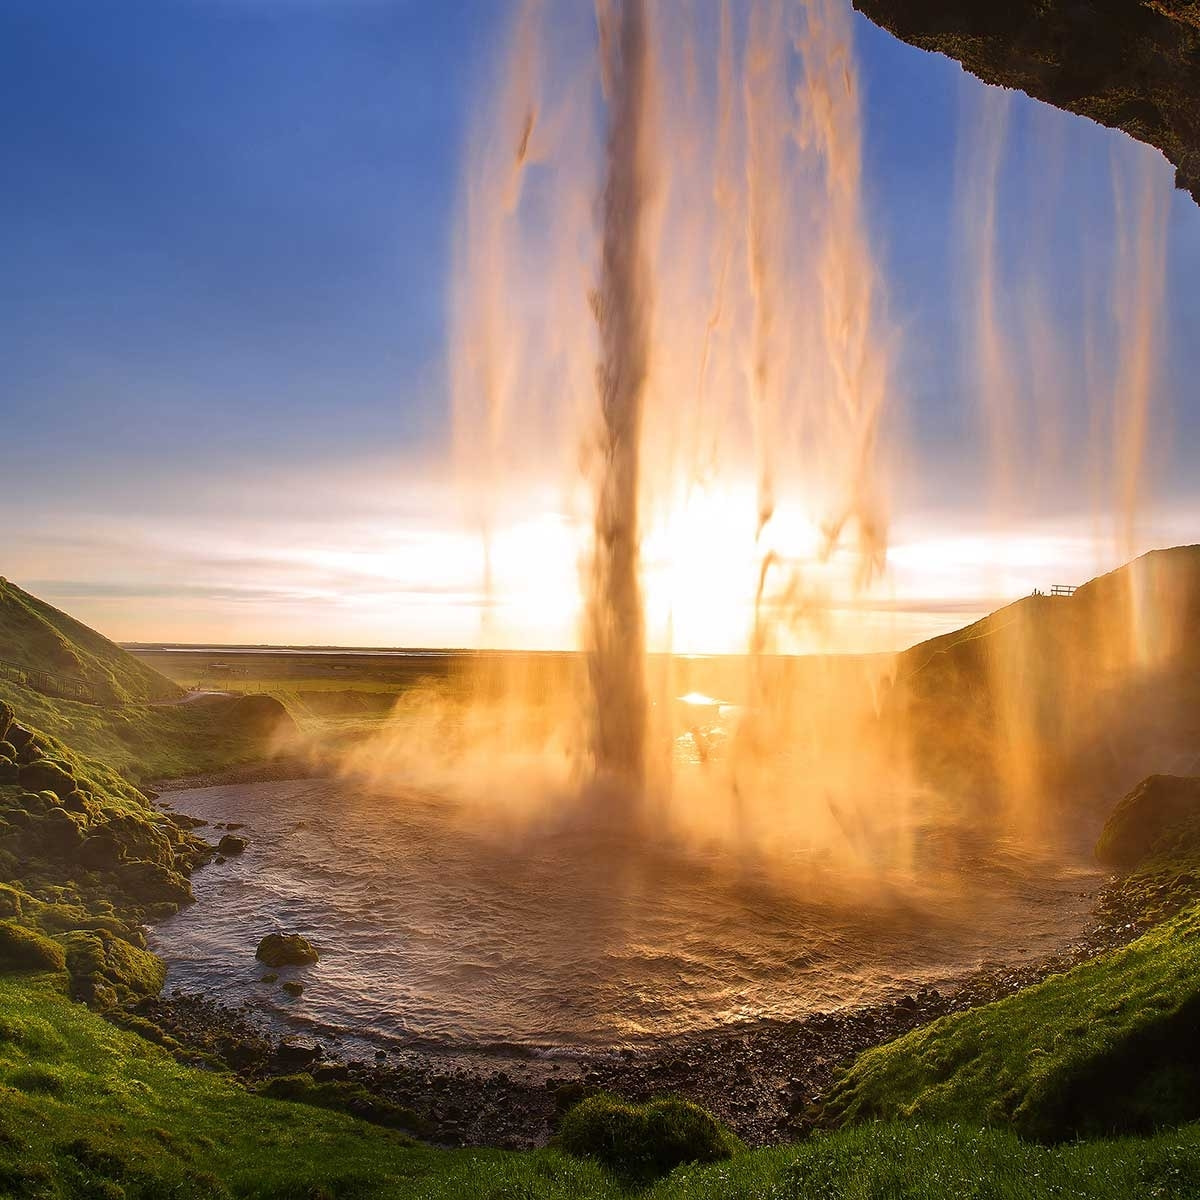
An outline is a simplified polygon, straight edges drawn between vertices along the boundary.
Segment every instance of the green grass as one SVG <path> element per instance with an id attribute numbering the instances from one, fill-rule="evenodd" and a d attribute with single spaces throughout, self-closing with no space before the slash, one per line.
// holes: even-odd
<path id="1" fill-rule="evenodd" d="M 1193 906 L 1127 946 L 990 1005 L 950 1016 L 862 1055 L 833 1091 L 825 1108 L 830 1119 L 843 1122 L 899 1118 L 1009 1125 L 1026 1136 L 1043 1139 L 1148 1129 L 1200 1116 L 1196 1030 L 1200 1012 L 1200 906 Z"/>
<path id="2" fill-rule="evenodd" d="M 147 705 L 105 707 L 49 697 L 0 678 L 0 699 L 11 703 L 23 723 L 52 734 L 79 753 L 102 761 L 126 779 L 138 784 L 210 772 L 263 759 L 266 751 L 260 734 L 239 728 L 228 720 L 226 705 L 219 702 L 161 706 Z"/>
<path id="3" fill-rule="evenodd" d="M 112 704 L 166 699 L 178 694 L 178 687 L 154 669 L 129 654 L 99 633 L 6 580 L 0 580 L 0 657 L 25 668 L 83 680 L 94 687 L 102 700 Z"/>
<path id="4" fill-rule="evenodd" d="M 904 1200 L 939 1196 L 993 1200 L 1040 1200 L 1051 1197 L 1184 1199 L 1200 1189 L 1200 1127 L 1190 1126 L 1158 1137 L 1046 1147 L 1021 1142 L 1010 1133 L 922 1123 L 867 1127 L 817 1136 L 804 1144 L 746 1153 L 706 1166 L 683 1165 L 648 1190 L 629 1190 L 600 1166 L 556 1151 L 439 1150 L 415 1145 L 402 1134 L 321 1108 L 254 1096 L 227 1077 L 179 1065 L 166 1051 L 112 1026 L 62 995 L 54 978 L 0 975 L 0 1194 L 49 1200 L 83 1197 L 138 1200 L 162 1197 L 354 1198 L 438 1200 L 614 1200 L 636 1194 L 650 1200 Z"/>

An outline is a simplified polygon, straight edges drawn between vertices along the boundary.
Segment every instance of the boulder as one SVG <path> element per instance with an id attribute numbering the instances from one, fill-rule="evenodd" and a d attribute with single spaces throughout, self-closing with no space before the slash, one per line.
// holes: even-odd
<path id="1" fill-rule="evenodd" d="M 12 724 L 14 719 L 14 712 L 11 706 L 7 702 L 0 700 L 0 739 L 5 739 Z"/>
<path id="2" fill-rule="evenodd" d="M 304 985 L 298 981 L 290 980 L 282 983 L 282 990 L 293 997 L 299 997 L 304 992 Z"/>
<path id="3" fill-rule="evenodd" d="M 58 943 L 33 930 L 26 928 L 11 921 L 1 921 L 0 926 L 0 965 L 9 969 L 43 971 L 62 971 L 66 965 L 64 951 Z"/>
<path id="4" fill-rule="evenodd" d="M 112 813 L 106 820 L 104 828 L 124 845 L 129 858 L 152 862 L 164 867 L 172 867 L 175 861 L 175 853 L 171 838 L 165 829 L 158 827 L 154 821 L 129 814 Z"/>
<path id="5" fill-rule="evenodd" d="M 9 724 L 4 734 L 4 740 L 15 747 L 18 753 L 33 742 L 34 735 L 32 731 L 14 722 Z"/>
<path id="6" fill-rule="evenodd" d="M 33 792 L 48 790 L 60 797 L 65 797 L 76 790 L 76 783 L 70 772 L 63 764 L 47 759 L 36 759 L 19 767 L 18 779 L 22 786 Z"/>
<path id="7" fill-rule="evenodd" d="M 142 861 L 120 862 L 114 871 L 121 887 L 134 901 L 147 905 L 179 906 L 190 902 L 195 899 L 190 885 L 186 878 L 156 863 Z"/>
<path id="8" fill-rule="evenodd" d="M 65 847 L 73 848 L 79 845 L 85 838 L 85 826 L 82 819 L 60 807 L 51 807 L 46 813 L 42 821 L 43 827 L 51 832 L 57 843 Z"/>
<path id="9" fill-rule="evenodd" d="M 1152 775 L 1140 783 L 1119 802 L 1103 828 L 1095 849 L 1096 858 L 1104 865 L 1117 870 L 1131 870 L 1152 853 L 1168 850 L 1173 839 L 1188 832 L 1187 827 L 1194 823 L 1200 826 L 1200 777 Z"/>
<path id="10" fill-rule="evenodd" d="M 172 813 L 166 814 L 167 820 L 178 829 L 186 831 L 206 826 L 209 823 L 203 819 L 191 817 L 181 813 Z"/>
<path id="11" fill-rule="evenodd" d="M 318 1043 L 295 1040 L 290 1040 L 280 1043 L 276 1051 L 276 1058 L 282 1071 L 289 1074 L 308 1069 L 322 1057 L 322 1048 Z"/>
<path id="12" fill-rule="evenodd" d="M 77 860 L 86 868 L 98 870 L 112 870 L 125 858 L 124 845 L 109 833 L 102 832 L 86 838 L 80 846 L 77 853 Z"/>
<path id="13" fill-rule="evenodd" d="M 5 759 L 0 759 L 0 784 L 9 784 L 18 782 L 19 778 L 19 768 L 16 763 Z"/>
<path id="14" fill-rule="evenodd" d="M 271 967 L 312 964 L 319 961 L 319 953 L 302 935 L 292 934 L 270 933 L 261 940 L 256 951 L 256 958 Z"/>
<path id="15" fill-rule="evenodd" d="M 218 853 L 225 855 L 238 855 L 244 852 L 248 843 L 246 839 L 236 836 L 227 834 L 221 837 L 217 847 Z"/>
<path id="16" fill-rule="evenodd" d="M 4 740 L 0 740 L 0 759 L 12 761 L 15 761 L 17 757 L 17 749 L 12 743 Z"/>

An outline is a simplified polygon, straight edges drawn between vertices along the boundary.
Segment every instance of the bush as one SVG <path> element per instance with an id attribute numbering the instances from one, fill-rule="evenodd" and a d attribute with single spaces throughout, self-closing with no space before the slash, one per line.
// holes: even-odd
<path id="1" fill-rule="evenodd" d="M 603 1093 L 583 1101 L 566 1115 L 559 1130 L 559 1144 L 568 1154 L 595 1159 L 628 1180 L 648 1179 L 667 1174 L 681 1164 L 693 1162 L 706 1163 L 730 1157 L 737 1148 L 736 1139 L 708 1111 L 691 1102 L 671 1097 L 637 1105 Z"/>
<path id="2" fill-rule="evenodd" d="M 61 971 L 65 969 L 66 961 L 63 949 L 55 942 L 34 931 L 8 921 L 0 921 L 0 966 L 12 970 Z"/>
<path id="3" fill-rule="evenodd" d="M 117 937 L 104 928 L 92 931 L 74 930 L 64 935 L 74 996 L 98 1008 L 106 1008 L 116 1003 L 158 994 L 165 977 L 165 965 L 156 956 Z"/>

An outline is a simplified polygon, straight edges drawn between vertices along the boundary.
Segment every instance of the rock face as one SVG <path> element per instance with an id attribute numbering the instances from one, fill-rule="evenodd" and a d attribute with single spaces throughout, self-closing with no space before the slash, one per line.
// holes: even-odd
<path id="1" fill-rule="evenodd" d="M 1200 203 L 1200 6 L 1193 0 L 1008 0 L 1004 3 L 981 3 L 977 0 L 853 0 L 856 10 L 911 45 L 950 56 L 986 82 L 1023 91 L 1033 97 L 1122 131 L 1161 150 L 1177 170 L 1176 182 Z"/>
<path id="2" fill-rule="evenodd" d="M 1132 869 L 1152 852 L 1169 850 L 1172 838 L 1181 835 L 1188 824 L 1200 822 L 1200 778 L 1163 775 L 1153 775 L 1144 780 L 1119 803 L 1104 827 L 1096 847 L 1096 858 L 1105 865 L 1120 870 Z"/>
<path id="3" fill-rule="evenodd" d="M 260 941 L 256 953 L 256 958 L 271 967 L 312 964 L 319 960 L 318 952 L 305 938 L 297 934 L 272 933 L 266 936 Z"/>

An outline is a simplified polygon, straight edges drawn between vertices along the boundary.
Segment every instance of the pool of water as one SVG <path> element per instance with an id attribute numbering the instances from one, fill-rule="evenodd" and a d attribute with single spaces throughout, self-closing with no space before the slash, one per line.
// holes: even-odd
<path id="1" fill-rule="evenodd" d="M 445 795 L 416 790 L 376 791 L 349 781 L 312 779 L 178 791 L 165 796 L 176 809 L 208 820 L 215 839 L 218 823 L 242 823 L 250 845 L 243 855 L 203 868 L 193 877 L 197 902 L 154 928 L 151 945 L 169 964 L 167 987 L 201 992 L 235 1006 L 244 1005 L 279 1030 L 303 1030 L 357 1051 L 370 1046 L 533 1052 L 620 1045 L 742 1021 L 790 1017 L 882 998 L 924 984 L 939 985 L 986 960 L 1013 961 L 1048 953 L 1080 928 L 1097 879 L 1087 868 L 1036 863 L 1002 846 L 926 848 L 923 865 L 867 879 L 815 865 L 810 854 L 777 848 L 770 857 L 626 836 L 572 820 L 501 832 Z M 254 956 L 260 937 L 274 930 L 299 931 L 321 948 L 319 964 L 284 970 L 274 982 Z M 297 999 L 280 989 L 289 977 L 305 985 Z"/>

